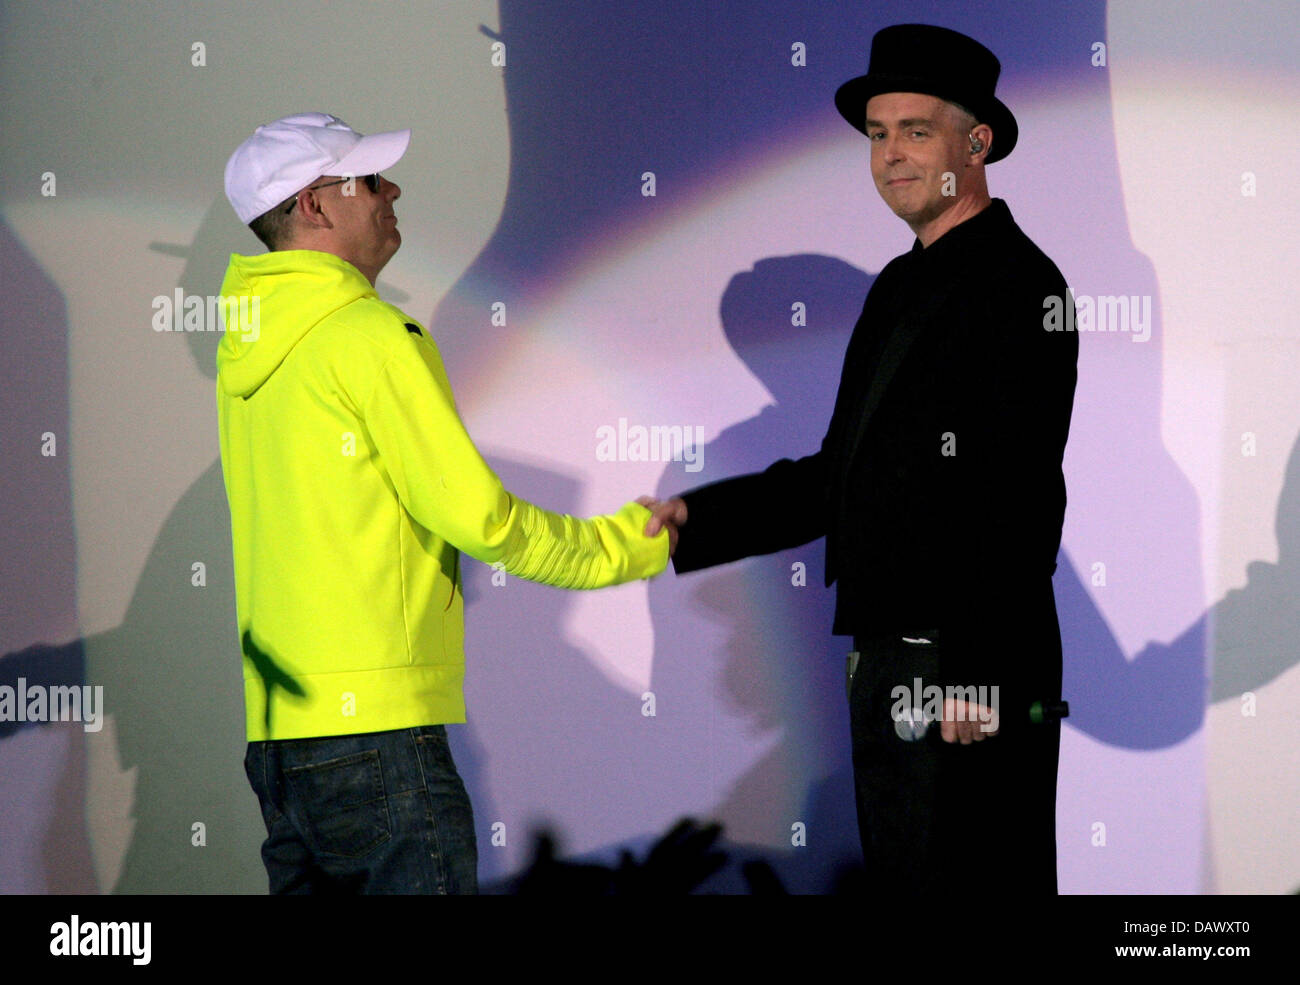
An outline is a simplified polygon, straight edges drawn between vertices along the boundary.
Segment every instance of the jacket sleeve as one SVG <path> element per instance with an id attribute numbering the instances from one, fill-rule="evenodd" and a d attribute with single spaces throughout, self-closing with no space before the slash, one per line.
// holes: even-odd
<path id="1" fill-rule="evenodd" d="M 361 411 L 382 469 L 387 473 L 403 506 L 416 521 L 463 552 L 485 563 L 501 562 L 509 574 L 561 588 L 592 589 L 657 575 L 666 567 L 668 552 L 667 532 L 648 538 L 642 533 L 650 510 L 630 502 L 616 513 L 583 519 L 547 511 L 509 493 L 475 448 L 457 412 L 442 361 L 432 340 L 422 337 L 401 340 L 383 364 Z"/>
<path id="2" fill-rule="evenodd" d="M 756 555 L 768 554 L 807 543 L 826 534 L 824 455 L 821 451 L 795 461 L 783 458 L 762 472 L 716 482 L 681 494 L 687 505 L 687 522 L 683 526 L 673 559 L 674 571 L 680 574 Z"/>
<path id="3" fill-rule="evenodd" d="M 1070 425 L 1077 378 L 1078 336 L 1075 332 L 1048 332 L 1043 325 L 1044 297 L 1068 297 L 1065 282 L 1055 270 L 1030 271 L 1001 291 L 990 291 L 980 323 L 972 326 L 971 336 L 985 340 L 968 360 L 987 384 L 985 400 L 978 406 L 982 418 L 971 453 L 970 487 L 976 493 L 971 502 L 975 550 L 990 564 L 1003 569 L 997 580 L 1005 587 L 1020 578 L 1030 582 L 1052 575 L 1061 536 L 1066 498 L 1062 462 Z"/>
<path id="4" fill-rule="evenodd" d="M 956 623 L 961 628 L 943 668 L 941 685 L 998 684 L 1003 709 L 1012 709 L 1010 728 L 1023 726 L 1023 711 L 1032 700 L 1058 697 L 1061 685 L 1061 646 L 1051 579 L 1061 535 L 1066 499 L 1061 463 L 1070 425 L 1077 374 L 1078 334 L 1049 331 L 1043 327 L 1044 297 L 1066 296 L 1065 283 L 1054 270 L 1023 265 L 1014 282 L 991 284 L 984 303 L 974 308 L 968 337 L 976 342 L 965 361 L 984 389 L 972 417 L 971 438 L 962 449 L 965 465 L 964 542 L 954 549 L 980 576 L 969 580 Z"/>

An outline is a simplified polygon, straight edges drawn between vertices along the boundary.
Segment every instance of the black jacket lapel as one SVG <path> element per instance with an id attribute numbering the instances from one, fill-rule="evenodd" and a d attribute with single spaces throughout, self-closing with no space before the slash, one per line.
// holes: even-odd
<path id="1" fill-rule="evenodd" d="M 883 349 L 870 383 L 862 398 L 855 416 L 856 420 L 847 434 L 841 461 L 842 475 L 847 476 L 871 419 L 904 357 L 921 331 L 924 320 L 908 316 L 891 333 Z"/>

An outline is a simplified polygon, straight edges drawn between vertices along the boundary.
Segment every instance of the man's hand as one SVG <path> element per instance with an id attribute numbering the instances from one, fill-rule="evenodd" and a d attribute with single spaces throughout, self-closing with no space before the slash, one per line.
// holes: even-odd
<path id="1" fill-rule="evenodd" d="M 666 527 L 669 533 L 670 549 L 670 557 L 674 554 L 677 545 L 679 528 L 687 523 L 687 508 L 685 502 L 679 496 L 662 501 L 648 495 L 637 498 L 636 502 L 652 510 L 652 515 L 644 530 L 644 535 L 654 537 L 660 530 Z"/>
<path id="2" fill-rule="evenodd" d="M 964 745 L 979 741 L 997 734 L 999 729 L 998 712 L 985 706 L 971 703 L 959 699 L 947 698 L 944 703 L 943 715 L 941 723 L 941 737 L 946 742 L 960 741 Z"/>

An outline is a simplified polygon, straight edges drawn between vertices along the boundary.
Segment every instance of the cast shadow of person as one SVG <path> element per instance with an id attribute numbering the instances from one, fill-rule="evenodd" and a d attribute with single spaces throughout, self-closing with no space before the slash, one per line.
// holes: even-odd
<path id="1" fill-rule="evenodd" d="M 1291 448 L 1275 515 L 1278 556 L 1276 563 L 1255 560 L 1246 567 L 1247 585 L 1228 591 L 1200 622 L 1201 633 L 1210 637 L 1212 657 L 1209 699 L 1211 704 L 1230 701 L 1271 682 L 1300 663 L 1300 610 L 1295 601 L 1300 595 L 1300 439 Z"/>
<path id="2" fill-rule="evenodd" d="M 19 702 L 19 685 L 41 689 L 79 687 L 87 683 L 77 601 L 77 549 L 72 501 L 68 315 L 63 293 L 0 216 L 0 283 L 6 302 L 2 320 L 4 337 L 12 341 L 0 370 L 0 504 L 0 543 L 0 685 Z M 87 748 L 102 737 L 93 724 L 20 721 L 15 706 L 0 721 L 0 766 L 6 803 L 0 809 L 0 893 L 88 893 L 97 890 L 86 812 Z"/>
<path id="3" fill-rule="evenodd" d="M 840 870 L 860 859 L 853 794 L 845 688 L 845 657 L 852 644 L 831 634 L 835 597 L 824 585 L 825 540 L 688 576 L 658 578 L 649 587 L 655 641 L 653 690 L 666 696 L 695 691 L 714 695 L 721 706 L 741 719 L 763 752 L 756 762 L 722 790 L 712 816 L 723 823 L 728 855 L 740 862 L 766 861 L 789 892 L 827 892 Z M 819 448 L 829 420 L 848 339 L 874 277 L 830 256 L 801 255 L 764 259 L 731 279 L 720 302 L 720 316 L 728 344 L 774 398 L 758 415 L 728 427 L 702 449 L 702 469 L 694 474 L 671 462 L 656 487 L 663 498 L 693 486 L 762 469 L 782 457 L 798 458 Z M 740 890 L 721 881 L 737 874 L 729 867 L 705 888 Z M 712 653 L 701 652 L 701 640 L 717 639 Z M 772 523 L 780 523 L 783 504 L 773 504 Z"/>
<path id="4" fill-rule="evenodd" d="M 480 884 L 487 893 L 512 892 L 532 836 L 540 828 L 551 829 L 563 848 L 576 838 L 586 845 L 583 858 L 611 861 L 621 852 L 642 848 L 655 838 L 652 830 L 615 841 L 600 841 L 602 832 L 626 830 L 628 818 L 644 819 L 647 826 L 663 813 L 665 773 L 659 760 L 664 747 L 646 738 L 657 723 L 642 718 L 640 697 L 607 678 L 566 627 L 575 593 L 521 579 L 461 555 L 461 575 L 465 601 L 466 699 L 468 725 L 449 728 L 453 753 L 473 803 L 478 844 Z M 536 465 L 489 454 L 489 463 L 510 492 L 552 511 L 574 513 L 581 492 L 578 480 Z"/>
<path id="5" fill-rule="evenodd" d="M 1262 687 L 1296 665 L 1300 658 L 1294 643 L 1300 636 L 1300 616 L 1293 600 L 1300 589 L 1300 445 L 1292 447 L 1276 512 L 1276 529 L 1279 551 L 1276 564 L 1256 560 L 1247 566 L 1247 585 L 1228 593 L 1168 642 L 1149 642 L 1129 661 L 1087 592 L 1075 567 L 1063 556 L 1055 581 L 1063 635 L 1076 659 L 1067 663 L 1070 692 L 1079 696 L 1072 705 L 1071 724 L 1098 739 L 1128 748 L 1164 748 L 1185 738 L 1201 726 L 1207 705 L 1227 700 Z"/>
<path id="6" fill-rule="evenodd" d="M 96 823 L 72 832 L 62 822 L 51 829 L 47 865 L 51 886 L 67 883 L 69 859 L 84 859 L 75 877 L 79 889 L 124 893 L 265 891 L 258 853 L 262 823 L 242 770 L 242 684 L 235 616 L 229 519 L 219 460 L 214 461 L 172 507 L 151 548 L 120 625 L 61 646 L 32 648 L 5 658 L 4 664 L 48 677 L 59 667 L 66 682 L 103 687 L 105 727 L 84 741 L 104 743 L 94 757 L 78 752 L 76 791 L 63 791 L 61 818 L 84 818 L 90 805 L 96 809 Z M 186 295 L 206 296 L 218 290 L 230 243 L 239 242 L 239 228 L 220 199 L 208 211 L 190 247 L 153 244 L 154 251 L 187 258 L 178 284 Z M 202 375 L 213 381 L 219 330 L 157 335 L 158 344 L 188 344 Z M 150 332 L 149 308 L 141 307 L 141 329 Z M 143 449 L 142 457 L 157 456 L 166 449 Z"/>
<path id="7" fill-rule="evenodd" d="M 118 877 L 103 889 L 117 893 L 260 893 L 267 889 L 258 849 L 266 831 L 243 769 L 245 745 L 241 644 L 237 627 L 229 513 L 219 455 L 180 496 L 159 529 L 120 625 L 86 640 L 88 680 L 104 682 L 116 723 L 116 769 L 104 782 L 130 792 L 129 834 Z M 190 244 L 151 243 L 151 251 L 184 260 L 176 284 L 186 296 L 217 295 L 231 251 L 255 253 L 257 244 L 219 196 L 208 208 Z M 220 329 L 159 336 L 158 343 L 186 345 L 201 376 L 207 381 L 213 436 L 216 428 L 215 404 L 216 352 L 222 336 Z"/>

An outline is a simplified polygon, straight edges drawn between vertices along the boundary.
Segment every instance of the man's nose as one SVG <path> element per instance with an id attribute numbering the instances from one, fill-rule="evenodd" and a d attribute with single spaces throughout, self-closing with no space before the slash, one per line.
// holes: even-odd
<path id="1" fill-rule="evenodd" d="M 389 195 L 390 201 L 399 198 L 401 194 L 401 189 L 396 183 L 384 176 L 383 180 L 385 188 L 385 192 Z"/>
<path id="2" fill-rule="evenodd" d="M 884 161 L 888 164 L 895 164 L 903 160 L 902 146 L 897 137 L 893 135 L 888 135 L 883 142 L 882 151 Z"/>

